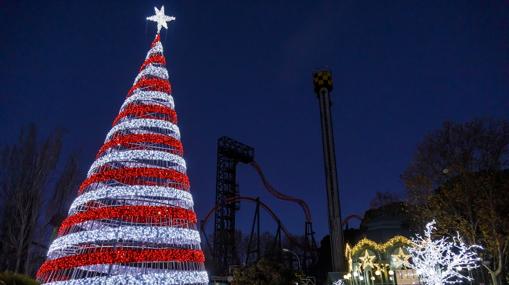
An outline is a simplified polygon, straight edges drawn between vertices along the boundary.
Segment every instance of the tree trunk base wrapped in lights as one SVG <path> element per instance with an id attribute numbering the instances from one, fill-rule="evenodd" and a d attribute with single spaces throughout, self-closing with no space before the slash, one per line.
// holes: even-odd
<path id="1" fill-rule="evenodd" d="M 57 237 L 50 245 L 46 260 L 37 272 L 37 278 L 41 283 L 55 285 L 138 284 L 208 284 L 208 275 L 204 267 L 204 255 L 200 246 L 200 236 L 196 228 L 197 219 L 193 207 L 193 200 L 186 168 L 174 104 L 159 33 L 160 27 L 167 27 L 166 22 L 175 19 L 164 15 L 164 7 L 148 19 L 158 22 L 158 32 L 137 77 L 108 134 L 78 192 L 78 196 L 71 205 L 68 216 L 60 226 Z"/>

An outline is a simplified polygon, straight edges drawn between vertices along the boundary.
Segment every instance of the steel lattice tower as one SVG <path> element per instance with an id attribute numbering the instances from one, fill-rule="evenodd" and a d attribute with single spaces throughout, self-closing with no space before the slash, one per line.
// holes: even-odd
<path id="1" fill-rule="evenodd" d="M 215 274 L 222 275 L 227 275 L 230 265 L 239 264 L 235 245 L 235 213 L 239 208 L 239 203 L 224 203 L 229 199 L 238 196 L 238 187 L 236 179 L 236 167 L 239 162 L 244 163 L 250 163 L 254 158 L 254 148 L 243 144 L 228 137 L 222 137 L 218 139 L 217 150 L 216 196 L 216 205 L 221 205 L 215 213 L 215 221 L 213 247 L 213 254 L 215 261 Z"/>

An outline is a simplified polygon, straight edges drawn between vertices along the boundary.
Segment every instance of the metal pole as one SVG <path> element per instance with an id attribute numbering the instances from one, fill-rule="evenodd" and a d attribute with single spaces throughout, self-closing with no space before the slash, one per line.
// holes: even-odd
<path id="1" fill-rule="evenodd" d="M 283 248 L 282 251 L 287 252 L 293 254 L 296 258 L 298 262 L 298 270 L 301 271 L 301 265 L 299 256 L 293 251 L 290 250 L 286 248 Z"/>
<path id="2" fill-rule="evenodd" d="M 335 149 L 331 113 L 331 108 L 330 91 L 332 91 L 332 77 L 329 71 L 325 70 L 314 73 L 314 89 L 319 101 L 321 122 L 323 148 L 327 199 L 331 250 L 332 264 L 332 271 L 341 273 L 345 272 L 344 244 L 343 237 L 343 233 L 341 223 L 341 215 L 336 164 Z"/>

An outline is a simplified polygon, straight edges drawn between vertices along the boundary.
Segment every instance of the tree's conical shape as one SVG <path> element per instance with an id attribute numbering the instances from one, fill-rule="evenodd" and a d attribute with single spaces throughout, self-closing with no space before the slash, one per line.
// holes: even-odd
<path id="1" fill-rule="evenodd" d="M 204 255 L 200 247 L 200 236 L 196 228 L 197 219 L 193 207 L 193 200 L 187 175 L 179 129 L 161 42 L 158 34 L 154 40 L 137 77 L 97 156 L 80 188 L 78 197 L 73 201 L 67 218 L 63 221 L 56 238 L 50 246 L 45 263 L 38 269 L 37 278 L 44 284 L 64 285 L 128 284 L 208 284 L 208 276 L 204 268 Z"/>

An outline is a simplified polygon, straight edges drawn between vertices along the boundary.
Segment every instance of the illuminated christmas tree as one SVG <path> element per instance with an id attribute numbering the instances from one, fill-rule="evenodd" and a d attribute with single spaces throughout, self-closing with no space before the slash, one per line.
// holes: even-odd
<path id="1" fill-rule="evenodd" d="M 204 255 L 200 246 L 200 236 L 196 228 L 197 219 L 193 207 L 193 202 L 183 154 L 176 114 L 159 34 L 161 27 L 167 28 L 167 23 L 175 18 L 164 15 L 164 5 L 156 14 L 146 19 L 157 22 L 158 32 L 118 115 L 84 181 L 79 188 L 79 194 L 70 207 L 68 216 L 61 224 L 57 237 L 50 246 L 45 263 L 38 269 L 37 278 L 44 284 L 80 285 L 97 284 L 208 284 L 208 276 L 204 267 Z"/>

